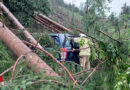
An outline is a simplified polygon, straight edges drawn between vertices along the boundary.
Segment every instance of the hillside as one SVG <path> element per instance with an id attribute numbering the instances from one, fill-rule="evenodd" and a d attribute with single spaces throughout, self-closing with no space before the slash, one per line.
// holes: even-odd
<path id="1" fill-rule="evenodd" d="M 61 5 L 57 2 L 54 1 L 56 0 L 52 0 L 52 8 L 51 6 L 52 10 L 51 8 L 52 11 L 48 17 L 53 20 L 62 25 L 72 30 L 76 30 L 74 29 L 77 28 L 81 30 L 85 29 L 84 28 L 83 24 L 82 26 L 83 21 L 82 23 L 83 15 L 83 11 L 77 11 L 77 12 L 73 10 L 72 9 L 72 4 L 71 7 L 68 8 L 68 6 L 69 6 L 71 5 L 66 5 L 64 2 L 63 6 L 61 3 Z M 36 33 L 39 32 L 44 32 L 44 28 L 45 30 L 45 31 L 50 33 L 51 30 L 47 27 L 44 25 L 38 23 L 33 20 L 33 25 L 29 26 L 32 28 L 29 28 L 30 32 Z M 76 9 L 76 7 L 73 8 Z M 64 6 L 65 5 L 67 6 Z"/>
<path id="2" fill-rule="evenodd" d="M 52 2 L 52 6 L 53 10 L 52 8 L 52 14 L 50 15 L 50 19 L 51 18 L 61 24 L 67 27 L 67 28 L 74 29 L 73 27 L 78 27 L 79 29 L 83 29 L 82 22 L 83 17 L 80 12 L 75 12 L 72 8 L 68 8 L 63 5 L 62 5 L 58 3 L 54 2 L 55 0 Z"/>

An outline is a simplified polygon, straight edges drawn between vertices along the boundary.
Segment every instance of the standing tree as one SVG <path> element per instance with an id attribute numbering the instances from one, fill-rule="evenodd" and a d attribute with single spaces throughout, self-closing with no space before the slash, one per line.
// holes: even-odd
<path id="1" fill-rule="evenodd" d="M 121 14 L 130 14 L 130 6 L 126 6 L 128 5 L 125 3 L 122 8 Z"/>
<path id="2" fill-rule="evenodd" d="M 107 1 L 111 1 L 109 0 L 88 0 L 86 1 L 85 10 L 86 14 L 83 20 L 84 20 L 85 32 L 93 34 L 91 33 L 95 33 L 95 31 L 101 29 L 99 28 L 100 26 L 100 21 L 98 20 L 103 20 L 101 19 L 105 18 L 105 10 L 107 9 L 106 4 Z"/>
<path id="3" fill-rule="evenodd" d="M 129 21 L 130 19 L 130 6 L 126 6 L 128 5 L 125 3 L 122 8 L 122 10 L 120 14 L 120 18 L 122 19 L 123 23 L 125 23 Z"/>

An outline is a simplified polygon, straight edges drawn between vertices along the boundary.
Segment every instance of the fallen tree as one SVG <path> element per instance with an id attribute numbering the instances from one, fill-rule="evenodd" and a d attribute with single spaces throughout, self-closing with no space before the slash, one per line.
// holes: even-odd
<path id="1" fill-rule="evenodd" d="M 42 14 L 38 14 L 38 16 L 34 17 L 33 18 L 39 22 L 43 24 L 56 32 L 59 32 L 57 33 L 65 31 L 71 33 L 73 32 L 69 29 L 60 24 L 53 20 L 49 18 Z"/>
<path id="2" fill-rule="evenodd" d="M 9 30 L 5 25 L 5 27 L 1 27 L 4 25 L 1 23 L 0 24 L 0 39 L 2 39 L 5 44 L 19 57 L 22 55 L 26 55 L 25 56 L 29 62 L 27 64 L 29 68 L 30 66 L 31 70 L 32 68 L 35 73 L 36 71 L 36 73 L 41 71 L 44 70 L 46 71 L 46 75 L 54 76 L 58 76 L 43 60 L 33 52 L 32 51 L 32 50 L 25 45 L 20 39 Z"/>
<path id="3" fill-rule="evenodd" d="M 36 48 L 35 45 L 32 44 L 28 42 L 24 41 L 22 41 L 26 44 L 34 47 L 45 53 L 50 57 L 63 68 L 67 73 L 70 78 L 70 80 L 71 78 L 75 85 L 76 83 L 77 85 L 77 82 L 69 71 L 65 66 L 61 63 L 53 56 L 48 52 L 45 50 L 36 46 Z"/>
<path id="4" fill-rule="evenodd" d="M 8 14 L 7 15 L 10 19 L 16 26 L 17 27 L 22 30 L 24 30 L 24 34 L 25 36 L 31 43 L 36 44 L 37 42 L 33 37 L 24 27 L 18 20 L 8 9 L 1 1 L 0 3 L 0 7 L 4 12 L 4 13 Z M 37 45 L 41 48 L 43 47 L 39 44 Z"/>

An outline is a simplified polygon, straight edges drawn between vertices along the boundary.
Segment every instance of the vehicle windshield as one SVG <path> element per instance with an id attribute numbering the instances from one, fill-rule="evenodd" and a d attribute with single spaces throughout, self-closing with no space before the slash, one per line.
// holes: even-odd
<path id="1" fill-rule="evenodd" d="M 67 47 L 71 47 L 70 42 L 70 40 L 66 38 L 67 37 L 63 34 L 59 34 L 58 36 L 52 36 L 54 43 L 59 46 L 63 48 L 64 46 L 64 48 Z"/>

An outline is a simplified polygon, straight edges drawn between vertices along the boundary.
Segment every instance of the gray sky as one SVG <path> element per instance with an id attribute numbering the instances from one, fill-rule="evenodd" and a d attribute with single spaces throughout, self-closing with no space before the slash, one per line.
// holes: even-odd
<path id="1" fill-rule="evenodd" d="M 130 0 L 113 0 L 112 3 L 111 3 L 107 6 L 111 7 L 111 10 L 109 11 L 114 12 L 118 15 L 120 13 L 122 5 L 125 3 L 128 3 L 126 4 L 130 6 Z M 71 3 L 72 5 L 72 3 L 76 5 L 78 8 L 80 5 L 80 3 L 83 3 L 87 0 L 63 0 L 67 3 Z M 107 14 L 109 15 L 108 11 Z"/>

